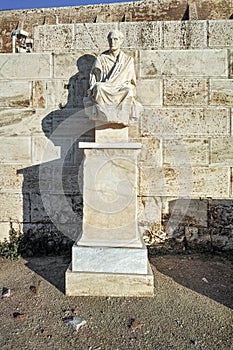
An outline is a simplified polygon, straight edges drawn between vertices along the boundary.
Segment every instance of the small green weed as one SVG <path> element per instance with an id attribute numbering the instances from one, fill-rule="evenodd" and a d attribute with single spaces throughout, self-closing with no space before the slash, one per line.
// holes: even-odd
<path id="1" fill-rule="evenodd" d="M 7 239 L 5 238 L 3 242 L 0 242 L 0 257 L 12 260 L 18 259 L 20 256 L 20 246 L 21 234 L 19 229 L 18 231 L 14 229 L 12 223 L 10 223 L 9 238 Z"/>

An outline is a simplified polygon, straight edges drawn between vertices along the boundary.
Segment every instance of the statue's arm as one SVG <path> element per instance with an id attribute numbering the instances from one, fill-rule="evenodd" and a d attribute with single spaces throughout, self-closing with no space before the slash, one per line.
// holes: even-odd
<path id="1" fill-rule="evenodd" d="M 99 68 L 95 67 L 94 67 L 91 72 L 90 77 L 90 89 L 92 89 L 92 88 L 95 84 L 97 82 L 101 81 L 101 72 Z"/>

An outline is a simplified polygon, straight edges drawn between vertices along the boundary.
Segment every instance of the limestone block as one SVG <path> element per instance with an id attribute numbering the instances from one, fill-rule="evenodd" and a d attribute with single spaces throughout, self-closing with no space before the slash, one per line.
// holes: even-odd
<path id="1" fill-rule="evenodd" d="M 94 122 L 89 120 L 87 116 L 85 115 L 83 110 L 78 111 L 78 108 L 64 108 L 59 110 L 55 110 L 45 116 L 42 122 L 43 131 L 48 138 L 55 141 L 57 137 L 63 137 L 61 138 L 68 137 L 72 137 L 75 139 L 79 140 L 83 135 L 87 135 L 91 134 L 94 127 Z"/>
<path id="2" fill-rule="evenodd" d="M 144 109 L 141 119 L 141 134 L 144 136 L 153 136 L 167 138 L 179 138 L 181 135 L 186 136 L 191 136 L 195 135 L 202 136 L 222 136 L 230 134 L 230 110 L 227 108 L 218 108 L 214 107 L 210 108 L 154 108 L 149 107 Z M 218 121 L 216 125 L 216 120 Z"/>
<path id="3" fill-rule="evenodd" d="M 30 102 L 29 98 L 30 92 L 30 86 L 29 82 L 17 81 L 0 80 L 0 107 L 22 108 L 27 107 L 29 106 Z"/>
<path id="4" fill-rule="evenodd" d="M 46 83 L 40 80 L 35 80 L 37 81 L 33 81 L 32 86 L 32 106 L 35 108 L 45 108 L 46 106 Z"/>
<path id="5" fill-rule="evenodd" d="M 140 184 L 139 187 L 140 195 L 143 196 L 187 196 L 191 195 L 192 175 L 192 169 L 189 167 L 170 168 L 166 167 L 148 167 L 140 166 L 139 173 L 139 179 Z"/>
<path id="6" fill-rule="evenodd" d="M 171 196 L 167 197 L 163 197 L 162 200 L 162 214 L 166 216 L 164 217 L 168 216 L 169 212 L 169 203 L 172 201 L 177 200 L 177 197 L 176 196 L 172 197 Z"/>
<path id="7" fill-rule="evenodd" d="M 162 22 L 133 22 L 129 23 L 125 22 L 121 22 L 119 25 L 119 29 L 124 35 L 124 40 L 122 48 L 145 49 L 157 49 L 162 48 Z"/>
<path id="8" fill-rule="evenodd" d="M 184 224 L 185 225 L 198 226 L 207 227 L 208 225 L 208 216 L 207 218 L 208 210 L 208 201 L 204 199 L 175 199 L 177 200 L 173 200 L 169 201 L 169 212 L 173 221 L 175 218 L 179 219 L 179 222 Z"/>
<path id="9" fill-rule="evenodd" d="M 157 166 L 162 165 L 162 145 L 161 140 L 153 137 L 143 137 L 139 138 L 135 138 L 131 139 L 133 142 L 137 142 L 141 143 L 142 147 L 138 157 L 138 162 L 141 164 L 146 165 Z"/>
<path id="10" fill-rule="evenodd" d="M 162 84 L 162 80 L 160 79 L 151 79 L 143 80 L 141 79 L 137 81 L 137 100 L 143 105 L 153 105 L 162 106 L 163 100 Z"/>
<path id="11" fill-rule="evenodd" d="M 52 141 L 53 141 L 53 138 L 69 136 L 70 137 L 72 137 L 73 133 L 72 133 L 74 126 L 74 122 L 75 114 L 77 114 L 77 110 L 70 109 L 62 108 L 64 109 L 60 109 L 52 110 L 52 112 L 46 115 L 42 121 L 42 128 L 44 133 L 46 137 Z M 78 121 L 78 117 L 76 120 Z"/>
<path id="12" fill-rule="evenodd" d="M 28 194 L 21 195 L 23 194 L 11 193 L 0 193 L 0 201 L 1 205 L 0 214 L 0 222 L 18 221 L 18 222 L 29 221 L 29 199 L 27 195 Z"/>
<path id="13" fill-rule="evenodd" d="M 175 139 L 165 140 L 163 144 L 164 145 L 163 154 L 163 160 L 164 164 L 170 166 L 175 165 L 175 166 L 187 164 L 196 165 L 209 165 L 209 139 L 203 139 L 199 138 L 197 139 Z"/>
<path id="14" fill-rule="evenodd" d="M 60 103 L 64 106 L 66 103 L 66 108 L 84 108 L 83 103 L 83 98 L 87 96 L 87 92 L 89 85 L 90 71 L 96 56 L 90 53 L 86 54 L 80 51 L 75 54 L 55 54 L 54 59 L 54 72 L 55 78 L 62 78 L 66 80 L 56 82 L 54 81 L 48 85 L 49 103 L 54 103 L 53 99 L 57 98 L 59 105 Z M 49 89 L 51 85 L 54 85 L 56 91 L 54 91 Z M 62 86 L 58 87 L 60 83 Z"/>
<path id="15" fill-rule="evenodd" d="M 193 169 L 193 196 L 207 196 L 221 198 L 221 197 L 225 198 L 229 197 L 229 193 L 230 179 L 229 169 L 225 168 L 213 167 L 198 167 Z"/>
<path id="16" fill-rule="evenodd" d="M 94 62 L 96 56 L 89 52 L 85 54 L 85 53 L 79 51 L 75 55 L 59 55 L 55 56 L 55 77 L 63 76 L 66 80 L 63 85 L 54 92 L 54 95 L 59 97 L 61 99 L 63 94 L 67 101 L 63 101 L 63 105 L 67 102 L 66 107 L 71 108 L 84 108 L 83 102 L 83 98 L 87 96 L 89 87 L 90 76 L 90 72 Z"/>
<path id="17" fill-rule="evenodd" d="M 227 50 L 167 50 L 161 51 L 145 50 L 140 52 L 140 58 L 139 62 L 140 66 L 140 77 L 147 78 L 151 77 L 168 76 L 202 77 L 227 77 L 228 75 Z"/>
<path id="18" fill-rule="evenodd" d="M 22 174 L 20 174 L 17 172 L 21 170 L 20 169 L 24 168 L 24 165 L 20 164 L 21 165 L 1 164 L 0 169 L 0 191 L 3 192 L 16 192 L 21 193 L 23 184 L 23 178 Z"/>
<path id="19" fill-rule="evenodd" d="M 80 195 L 80 199 L 81 197 L 80 193 L 82 190 L 82 179 L 80 178 L 82 171 L 82 169 L 78 166 L 77 165 L 73 166 L 68 166 L 66 165 L 59 168 L 55 167 L 53 167 L 53 186 L 54 192 L 58 193 L 62 193 L 76 195 Z"/>
<path id="20" fill-rule="evenodd" d="M 40 188 L 44 190 L 46 189 L 50 189 L 50 191 L 53 191 L 53 167 L 50 163 L 45 164 L 41 165 L 41 164 L 32 166 L 22 167 L 17 172 L 23 176 L 23 184 L 22 189 L 23 193 L 28 193 L 33 192 L 38 193 L 40 192 Z"/>
<path id="21" fill-rule="evenodd" d="M 34 43 L 33 48 L 35 52 L 44 52 L 48 51 L 52 52 L 67 52 L 71 51 L 74 47 L 74 24 L 58 24 L 54 25 L 35 26 L 34 31 Z"/>
<path id="22" fill-rule="evenodd" d="M 4 173 L 0 178 L 0 190 L 5 189 L 10 190 L 12 185 L 11 191 L 21 190 L 21 189 L 25 192 L 33 192 L 37 193 L 41 192 L 45 193 L 60 194 L 79 195 L 81 199 L 80 193 L 82 189 L 81 187 L 80 170 L 78 165 L 73 166 L 69 166 L 62 164 L 59 165 L 55 160 L 50 162 L 44 163 L 28 167 L 22 166 L 16 168 L 15 170 L 18 175 L 15 175 L 13 166 L 9 166 L 9 174 L 6 179 L 6 186 L 4 183 Z M 4 170 L 4 164 L 3 169 Z"/>
<path id="23" fill-rule="evenodd" d="M 1 108 L 0 111 L 0 134 L 3 135 L 5 134 L 4 131 L 8 126 L 10 126 L 14 127 L 14 129 L 17 129 L 18 125 L 22 120 L 27 119 L 33 115 L 34 113 L 35 115 L 35 110 L 26 109 L 7 109 Z M 11 137 L 10 133 L 9 128 L 6 133 L 6 135 L 10 135 Z M 15 130 L 16 134 L 18 132 Z"/>
<path id="24" fill-rule="evenodd" d="M 225 168 L 213 167 L 193 168 L 193 194 L 199 196 L 207 196 L 220 198 L 222 197 L 224 198 L 229 197 L 229 193 L 230 179 L 229 169 Z"/>
<path id="25" fill-rule="evenodd" d="M 12 79 L 10 80 L 19 79 L 37 79 L 50 78 L 52 73 L 52 67 L 51 63 L 52 57 L 50 54 L 38 53 L 31 53 L 29 54 L 1 54 L 0 61 L 0 79 Z"/>
<path id="26" fill-rule="evenodd" d="M 211 163 L 217 164 L 221 164 L 221 168 L 223 166 L 233 166 L 233 137 L 225 137 L 223 138 L 212 138 L 210 142 L 211 146 L 210 151 L 210 159 Z"/>
<path id="27" fill-rule="evenodd" d="M 54 160 L 60 158 L 60 146 L 56 146 L 53 142 L 44 136 L 40 135 L 36 135 L 32 137 L 32 162 L 33 164 L 42 163 Z"/>
<path id="28" fill-rule="evenodd" d="M 54 77 L 60 79 L 68 79 L 72 76 L 77 73 L 77 59 L 85 53 L 83 52 L 78 52 L 72 53 L 54 53 Z"/>
<path id="29" fill-rule="evenodd" d="M 138 221 L 140 226 L 143 227 L 143 231 L 147 230 L 145 229 L 150 229 L 153 225 L 158 224 L 159 226 L 161 222 L 162 202 L 162 201 L 160 197 L 139 197 L 138 200 Z"/>
<path id="30" fill-rule="evenodd" d="M 189 48 L 196 49 L 207 48 L 207 21 L 165 21 L 163 24 L 163 48 L 168 49 L 191 49 Z"/>
<path id="31" fill-rule="evenodd" d="M 44 222 L 48 222 L 52 221 L 56 226 L 63 227 L 60 225 L 74 224 L 78 225 L 81 219 L 82 211 L 82 205 L 80 196 L 65 196 L 65 194 L 55 194 L 42 192 L 40 193 L 30 193 L 31 217 L 31 223 Z"/>
<path id="32" fill-rule="evenodd" d="M 36 133 L 43 133 L 42 126 L 42 120 L 51 112 L 51 108 L 49 109 L 43 109 L 39 110 L 31 109 L 0 109 L 0 136 L 27 136 Z"/>
<path id="33" fill-rule="evenodd" d="M 52 140 L 57 149 L 60 149 L 60 158 L 59 163 L 60 163 L 64 166 L 76 164 L 79 164 L 83 157 L 83 154 L 80 155 L 79 149 L 78 151 L 72 137 L 68 137 L 64 136 L 66 137 L 56 137 L 52 138 Z M 81 155 L 81 160 L 80 158 Z"/>
<path id="34" fill-rule="evenodd" d="M 120 297 L 125 296 L 137 297 L 154 296 L 154 280 L 153 273 L 150 266 L 148 264 L 148 270 L 147 274 L 127 274 L 105 273 L 72 272 L 70 268 L 66 271 L 66 295 L 71 296 L 116 296 Z"/>
<path id="35" fill-rule="evenodd" d="M 95 142 L 100 143 L 104 143 L 123 142 L 128 142 L 128 126 L 118 125 L 120 124 L 115 123 L 111 123 L 105 124 L 101 122 L 97 121 L 95 121 Z"/>
<path id="36" fill-rule="evenodd" d="M 30 137 L 22 137 L 18 136 L 16 137 L 0 137 L 0 163 L 23 163 L 30 162 L 31 160 L 31 141 Z"/>
<path id="37" fill-rule="evenodd" d="M 208 91 L 207 79 L 164 79 L 164 106 L 170 106 L 199 105 L 199 106 L 203 105 L 207 105 Z"/>
<path id="38" fill-rule="evenodd" d="M 54 81 L 50 81 L 46 82 L 46 94 L 47 106 L 50 107 L 56 108 L 63 107 L 67 104 L 68 98 L 68 81 L 64 80 L 52 80 Z"/>
<path id="39" fill-rule="evenodd" d="M 208 31 L 209 39 L 209 47 L 211 48 L 228 47 L 232 47 L 233 43 L 233 24 L 231 20 L 227 20 L 215 21 L 210 20 L 209 23 Z"/>
<path id="40" fill-rule="evenodd" d="M 213 105 L 229 106 L 230 108 L 233 104 L 233 79 L 210 79 L 210 104 Z"/>
<path id="41" fill-rule="evenodd" d="M 76 50 L 88 50 L 103 51 L 108 49 L 108 45 L 107 36 L 110 30 L 118 29 L 118 23 L 114 22 L 116 23 L 98 23 L 98 25 L 94 23 L 79 23 L 75 24 L 75 41 L 74 45 Z"/>
<path id="42" fill-rule="evenodd" d="M 194 196 L 208 197 L 206 196 L 215 197 L 229 197 L 229 184 L 230 178 L 229 169 L 216 167 L 183 167 L 170 168 L 168 167 L 158 168 L 140 167 L 140 195 L 145 196 L 171 196 L 186 197 Z"/>
<path id="43" fill-rule="evenodd" d="M 128 130 L 128 136 L 130 140 L 132 140 L 139 137 L 140 135 L 139 125 L 138 125 L 139 123 L 135 124 L 133 124 L 129 125 Z"/>
<path id="44" fill-rule="evenodd" d="M 53 107 L 47 107 L 49 108 L 42 109 L 38 109 L 36 110 L 34 115 L 30 118 L 28 128 L 29 132 L 33 135 L 41 134 L 47 136 L 48 138 L 48 135 L 46 133 L 47 130 L 46 130 L 44 125 L 46 120 L 51 118 L 49 116 L 54 112 Z M 24 123 L 21 125 L 24 126 Z"/>

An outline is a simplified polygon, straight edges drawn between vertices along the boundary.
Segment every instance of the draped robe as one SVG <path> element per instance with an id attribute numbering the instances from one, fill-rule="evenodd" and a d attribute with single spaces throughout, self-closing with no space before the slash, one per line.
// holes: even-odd
<path id="1" fill-rule="evenodd" d="M 121 51 L 117 57 L 113 57 L 108 50 L 97 57 L 91 71 L 90 78 L 89 98 L 91 99 L 93 107 L 88 113 L 90 118 L 96 120 L 102 120 L 112 122 L 121 123 L 125 125 L 129 125 L 129 120 L 137 119 L 141 109 L 141 105 L 135 100 L 136 88 L 136 79 L 133 58 Z M 86 106 L 90 106 L 87 103 Z"/>

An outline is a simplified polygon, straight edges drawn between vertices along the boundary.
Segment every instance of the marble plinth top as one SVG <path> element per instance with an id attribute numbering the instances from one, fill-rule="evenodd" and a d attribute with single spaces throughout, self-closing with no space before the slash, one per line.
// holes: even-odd
<path id="1" fill-rule="evenodd" d="M 105 143 L 87 142 L 79 142 L 79 148 L 90 149 L 141 149 L 141 143 L 133 143 L 123 142 L 119 142 L 109 143 L 111 142 Z"/>

